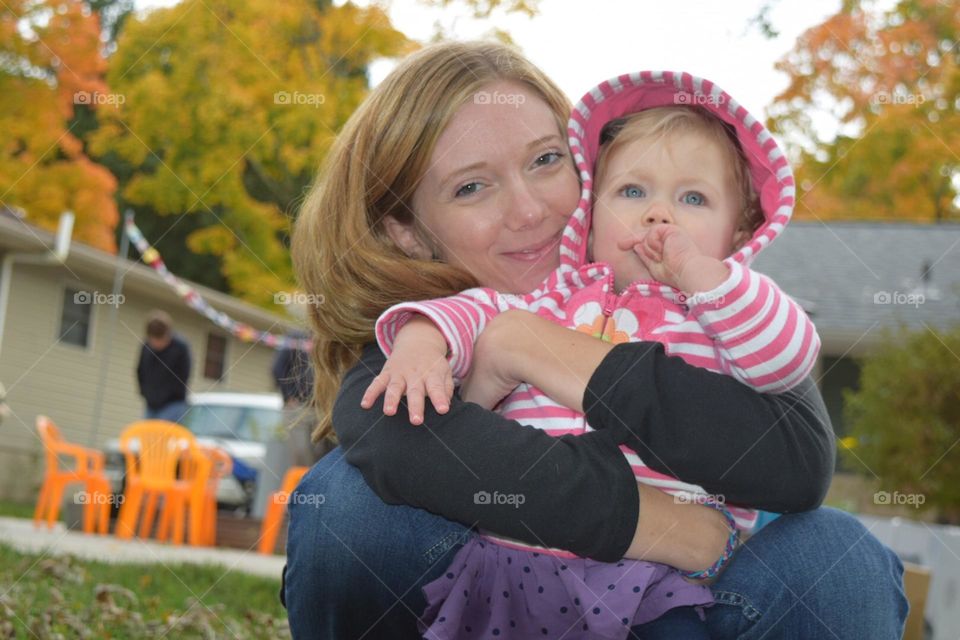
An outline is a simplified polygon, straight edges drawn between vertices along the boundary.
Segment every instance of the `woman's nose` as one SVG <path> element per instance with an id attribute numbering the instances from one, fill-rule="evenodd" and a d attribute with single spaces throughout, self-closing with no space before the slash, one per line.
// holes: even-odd
<path id="1" fill-rule="evenodd" d="M 644 215 L 643 221 L 645 226 L 652 226 L 658 224 L 671 224 L 673 221 L 672 213 L 669 206 L 659 203 L 653 203 Z"/>
<path id="2" fill-rule="evenodd" d="M 547 204 L 541 194 L 524 183 L 515 186 L 509 202 L 506 218 L 506 226 L 513 231 L 518 231 L 534 227 L 540 224 L 547 216 Z"/>

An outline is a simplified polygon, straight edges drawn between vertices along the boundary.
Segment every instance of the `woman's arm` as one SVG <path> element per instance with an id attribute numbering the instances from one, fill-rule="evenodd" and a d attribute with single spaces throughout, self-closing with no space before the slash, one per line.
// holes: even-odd
<path id="1" fill-rule="evenodd" d="M 680 358 L 666 355 L 660 343 L 642 342 L 613 346 L 525 312 L 506 312 L 492 322 L 477 343 L 475 371 L 481 379 L 522 379 L 540 388 L 559 403 L 585 412 L 592 428 L 618 433 L 613 439 L 627 443 L 653 469 L 699 485 L 734 504 L 780 512 L 801 511 L 819 506 L 830 484 L 835 457 L 833 431 L 818 390 L 809 378 L 784 394 L 760 394 L 732 378 L 689 365 Z"/>
<path id="2" fill-rule="evenodd" d="M 346 374 L 334 410 L 333 421 L 348 461 L 357 466 L 375 492 L 387 502 L 419 507 L 471 526 L 476 526 L 531 543 L 567 549 L 580 555 L 606 561 L 628 557 L 669 564 L 685 570 L 701 570 L 716 561 L 728 537 L 724 521 L 715 510 L 696 505 L 678 504 L 657 489 L 638 485 L 614 437 L 615 431 L 606 431 L 556 438 L 454 397 L 448 414 L 439 415 L 428 405 L 424 427 L 409 426 L 404 410 L 393 416 L 384 416 L 379 402 L 369 410 L 359 408 L 359 398 L 384 363 L 384 355 L 373 345 L 363 351 L 361 362 Z"/>
<path id="3" fill-rule="evenodd" d="M 611 561 L 622 558 L 636 534 L 639 509 L 638 486 L 616 440 L 617 431 L 599 432 L 580 437 L 553 438 L 541 430 L 519 424 L 454 396 L 446 413 L 440 416 L 429 403 L 425 408 L 423 426 L 411 427 L 405 406 L 393 416 L 383 415 L 382 396 L 369 410 L 359 407 L 365 390 L 384 365 L 385 357 L 374 343 L 364 347 L 360 362 L 345 374 L 333 411 L 332 421 L 348 462 L 358 467 L 371 487 L 385 502 L 422 508 L 470 526 L 478 525 L 496 533 L 539 544 L 567 549 L 582 556 Z"/>
<path id="4" fill-rule="evenodd" d="M 821 394 L 809 377 L 788 391 L 777 394 L 760 394 L 732 378 L 693 367 L 677 357 L 667 356 L 659 343 L 636 343 L 616 346 L 588 383 L 584 395 L 588 420 L 594 428 L 627 431 L 626 442 L 654 469 L 701 485 L 710 493 L 723 496 L 728 503 L 777 512 L 796 512 L 815 508 L 821 504 L 831 483 L 835 460 L 835 438 Z"/>

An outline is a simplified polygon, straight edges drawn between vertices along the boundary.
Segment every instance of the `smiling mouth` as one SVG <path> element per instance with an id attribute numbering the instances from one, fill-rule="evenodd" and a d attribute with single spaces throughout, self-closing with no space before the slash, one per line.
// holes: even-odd
<path id="1" fill-rule="evenodd" d="M 504 252 L 503 255 L 518 260 L 526 262 L 535 262 L 551 252 L 558 246 L 563 234 L 562 228 L 558 233 L 545 241 L 532 246 L 528 248 L 510 252 Z"/>

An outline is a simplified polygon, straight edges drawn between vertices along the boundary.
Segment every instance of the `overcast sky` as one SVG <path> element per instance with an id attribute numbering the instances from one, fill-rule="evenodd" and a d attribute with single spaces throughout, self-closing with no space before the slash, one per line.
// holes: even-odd
<path id="1" fill-rule="evenodd" d="M 666 1 L 624 0 L 541 0 L 539 13 L 533 20 L 520 15 L 497 18 L 495 26 L 507 30 L 525 54 L 558 83 L 573 101 L 600 81 L 623 73 L 643 69 L 680 70 L 713 80 L 755 114 L 759 114 L 787 84 L 786 75 L 774 71 L 774 63 L 792 47 L 798 35 L 838 10 L 840 0 L 779 1 L 770 15 L 781 36 L 770 41 L 748 24 L 763 2 L 756 0 L 711 1 L 678 0 Z M 394 26 L 415 39 L 429 39 L 436 19 L 459 38 L 479 37 L 492 26 L 490 22 L 454 16 L 454 9 L 429 10 L 415 0 L 392 0 L 390 14 Z M 391 65 L 386 63 L 374 67 L 374 81 L 380 78 Z"/>

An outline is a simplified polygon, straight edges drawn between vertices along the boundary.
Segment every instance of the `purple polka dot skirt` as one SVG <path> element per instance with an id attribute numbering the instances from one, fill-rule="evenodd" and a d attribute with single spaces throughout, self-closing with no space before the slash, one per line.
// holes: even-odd
<path id="1" fill-rule="evenodd" d="M 670 566 L 626 559 L 617 563 L 606 563 L 580 558 L 566 558 L 504 547 L 476 535 L 460 549 L 445 573 L 422 589 L 428 602 L 419 627 L 427 640 L 470 639 L 524 639 L 541 638 L 574 640 L 627 638 L 631 627 L 656 619 L 670 609 L 681 606 L 708 606 L 714 602 L 709 588 L 686 581 Z"/>

